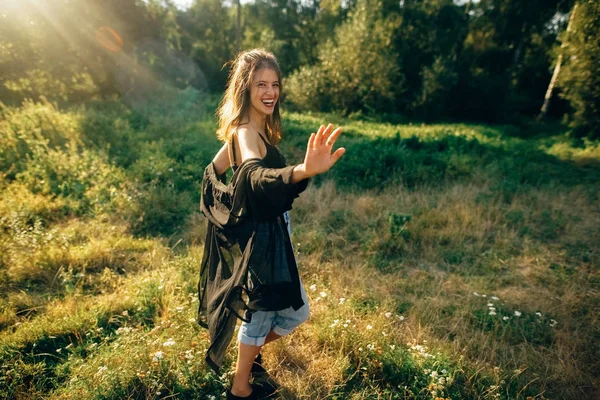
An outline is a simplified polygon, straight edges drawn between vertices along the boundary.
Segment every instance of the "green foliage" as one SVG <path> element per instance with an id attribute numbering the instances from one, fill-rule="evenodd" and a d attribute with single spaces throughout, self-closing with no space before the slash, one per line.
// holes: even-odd
<path id="1" fill-rule="evenodd" d="M 392 237 L 396 237 L 400 236 L 404 237 L 408 236 L 408 232 L 406 229 L 406 224 L 411 220 L 412 216 L 407 214 L 390 213 L 388 219 L 390 226 L 390 233 Z"/>
<path id="2" fill-rule="evenodd" d="M 117 75 L 120 51 L 130 51 L 130 46 L 146 36 L 158 36 L 158 26 L 134 0 L 112 0 L 98 4 L 91 0 L 59 1 L 52 3 L 41 3 L 33 7 L 11 0 L 2 8 L 0 32 L 1 41 L 0 70 L 0 95 L 4 102 L 18 103 L 25 98 L 38 99 L 42 96 L 54 100 L 82 101 L 95 97 L 111 95 L 119 91 Z"/>
<path id="3" fill-rule="evenodd" d="M 422 120 L 462 119 L 495 122 L 525 121 L 537 113 L 550 79 L 551 66 L 557 53 L 551 50 L 574 0 L 532 0 L 526 3 L 516 0 L 453 1 L 449 0 L 395 2 L 387 0 L 338 1 L 260 0 L 240 5 L 241 24 L 239 50 L 236 25 L 238 9 L 235 3 L 218 0 L 198 0 L 185 10 L 165 1 L 110 0 L 98 4 L 90 0 L 57 0 L 56 4 L 42 4 L 35 8 L 21 6 L 17 0 L 9 0 L 9 6 L 3 8 L 0 45 L 0 95 L 7 104 L 18 104 L 26 98 L 76 102 L 94 99 L 120 98 L 137 110 L 156 99 L 171 103 L 177 92 L 190 89 L 220 93 L 225 86 L 228 70 L 224 65 L 240 50 L 261 46 L 273 51 L 281 63 L 291 103 L 302 110 L 357 112 L 372 115 L 384 113 Z M 560 76 L 562 101 L 552 101 L 549 115 L 558 119 L 563 116 L 570 121 L 575 137 L 597 137 L 598 113 L 594 80 L 598 49 L 593 38 L 598 35 L 597 4 L 582 0 L 574 32 L 565 41 L 565 61 Z M 137 126 L 146 122 L 134 115 L 130 123 Z"/>
<path id="4" fill-rule="evenodd" d="M 431 140 L 423 141 L 416 137 L 410 137 L 403 140 L 397 135 L 393 138 L 379 138 L 372 140 L 365 139 L 344 144 L 347 150 L 344 161 L 338 166 L 331 173 L 340 184 L 359 188 L 382 188 L 393 182 L 401 182 L 410 188 L 420 185 L 442 181 L 446 178 L 453 179 L 471 175 L 474 162 L 475 154 L 483 150 L 475 139 L 471 141 L 450 136 L 437 140 Z M 464 152 L 463 158 L 458 158 L 457 152 Z"/>
<path id="5" fill-rule="evenodd" d="M 449 59 L 445 59 L 437 56 L 434 62 L 430 67 L 424 67 L 422 73 L 422 88 L 421 95 L 416 101 L 415 108 L 419 109 L 423 119 L 440 118 L 448 117 L 448 110 L 452 109 L 453 96 L 455 96 L 455 86 L 458 81 L 458 75 Z"/>
<path id="6" fill-rule="evenodd" d="M 575 136 L 581 137 L 586 136 L 596 139 L 600 139 L 600 44 L 598 40 L 600 36 L 600 4 L 596 1 L 577 1 L 577 5 L 571 33 L 564 33 L 564 55 L 563 59 L 565 63 L 560 72 L 559 80 L 562 90 L 561 95 L 569 101 L 574 110 L 571 120 L 571 126 L 575 128 Z"/>
<path id="7" fill-rule="evenodd" d="M 396 17 L 384 15 L 382 2 L 378 0 L 360 0 L 350 13 L 347 20 L 336 29 L 335 38 L 326 41 L 319 49 L 319 62 L 313 66 L 305 67 L 288 78 L 286 85 L 290 100 L 302 109 L 321 110 L 343 110 L 347 112 L 359 110 L 384 111 L 393 109 L 390 105 L 399 86 L 398 82 L 399 76 L 394 53 L 390 46 L 393 33 L 399 23 Z"/>
<path id="8" fill-rule="evenodd" d="M 4 117 L 0 125 L 2 136 L 0 140 L 0 165 L 9 172 L 8 178 L 13 179 L 23 184 L 32 192 L 50 196 L 67 198 L 73 201 L 63 204 L 75 207 L 69 210 L 77 216 L 99 211 L 106 207 L 114 207 L 113 198 L 114 193 L 124 182 L 122 171 L 112 165 L 105 154 L 86 148 L 82 142 L 78 119 L 72 115 L 63 116 L 51 103 L 37 104 L 27 102 L 21 110 L 8 108 L 3 111 Z"/>

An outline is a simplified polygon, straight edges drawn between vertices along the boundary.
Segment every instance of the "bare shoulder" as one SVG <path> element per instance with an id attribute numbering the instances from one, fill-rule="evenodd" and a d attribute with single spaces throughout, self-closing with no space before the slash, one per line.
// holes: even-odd
<path id="1" fill-rule="evenodd" d="M 241 125 L 237 130 L 236 136 L 238 140 L 235 141 L 236 146 L 235 146 L 241 156 L 242 162 L 249 158 L 262 158 L 266 152 L 266 149 L 260 139 L 257 131 L 246 125 Z"/>

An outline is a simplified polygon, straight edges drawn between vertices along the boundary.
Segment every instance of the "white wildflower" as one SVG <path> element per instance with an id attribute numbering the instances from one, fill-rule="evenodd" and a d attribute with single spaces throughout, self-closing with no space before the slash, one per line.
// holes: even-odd
<path id="1" fill-rule="evenodd" d="M 163 355 L 164 355 L 162 351 L 158 351 L 154 354 L 153 359 L 153 361 L 157 361 L 161 359 L 163 359 Z"/>
<path id="2" fill-rule="evenodd" d="M 492 315 L 496 315 L 496 312 L 492 310 L 492 311 L 489 312 L 489 315 L 494 316 Z"/>
<path id="3" fill-rule="evenodd" d="M 390 345 L 390 349 L 393 350 L 395 350 L 396 345 L 395 347 L 395 345 Z"/>
<path id="4" fill-rule="evenodd" d="M 499 298 L 495 296 L 492 296 L 491 299 L 495 300 L 499 300 Z"/>
<path id="5" fill-rule="evenodd" d="M 373 327 L 371 325 L 367 325 L 366 328 L 367 330 L 371 330 Z"/>
<path id="6" fill-rule="evenodd" d="M 488 303 L 487 305 L 488 307 L 492 307 L 495 305 L 492 303 Z"/>
<path id="7" fill-rule="evenodd" d="M 324 292 L 320 292 L 320 296 L 324 298 L 327 297 L 327 293 Z"/>
<path id="8" fill-rule="evenodd" d="M 473 295 L 479 297 L 480 296 L 477 292 L 473 292 Z"/>
<path id="9" fill-rule="evenodd" d="M 438 375 L 437 371 L 432 371 L 430 375 L 431 377 L 436 378 Z"/>
<path id="10" fill-rule="evenodd" d="M 309 289 L 312 291 L 316 291 L 316 284 L 314 284 L 310 286 Z"/>
<path id="11" fill-rule="evenodd" d="M 124 316 L 128 316 L 129 315 L 127 310 L 126 310 L 122 312 L 123 317 Z"/>
<path id="12" fill-rule="evenodd" d="M 557 321 L 553 319 L 551 319 L 551 321 L 549 325 L 552 327 L 554 327 L 557 323 Z"/>
<path id="13" fill-rule="evenodd" d="M 401 320 L 399 321 L 403 321 L 405 318 L 405 317 L 401 315 L 402 316 L 397 317 Z"/>
<path id="14" fill-rule="evenodd" d="M 503 316 L 503 318 L 501 318 L 505 321 L 511 318 L 507 316 Z"/>
<path id="15" fill-rule="evenodd" d="M 346 299 L 342 297 L 342 298 L 339 299 L 339 304 L 343 304 L 344 303 Z"/>
<path id="16" fill-rule="evenodd" d="M 386 318 L 390 318 L 392 315 L 392 313 L 391 312 L 387 312 L 384 314 Z"/>
<path id="17" fill-rule="evenodd" d="M 163 342 L 163 346 L 166 347 L 172 346 L 176 344 L 176 342 L 171 338 L 169 338 L 164 344 Z"/>
<path id="18" fill-rule="evenodd" d="M 514 315 L 518 317 L 519 317 L 523 314 L 519 311 L 514 311 Z"/>
<path id="19" fill-rule="evenodd" d="M 535 313 L 538 317 L 542 317 L 542 313 L 541 312 L 537 312 Z"/>

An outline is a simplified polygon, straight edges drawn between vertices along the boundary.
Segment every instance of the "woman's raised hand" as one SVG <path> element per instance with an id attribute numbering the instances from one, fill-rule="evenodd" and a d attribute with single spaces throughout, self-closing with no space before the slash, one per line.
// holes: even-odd
<path id="1" fill-rule="evenodd" d="M 328 124 L 326 128 L 322 124 L 316 134 L 312 133 L 308 141 L 307 149 L 304 161 L 304 171 L 308 178 L 329 170 L 339 159 L 345 152 L 345 148 L 338 148 L 332 155 L 332 148 L 342 131 L 341 126 L 333 131 L 333 124 Z"/>

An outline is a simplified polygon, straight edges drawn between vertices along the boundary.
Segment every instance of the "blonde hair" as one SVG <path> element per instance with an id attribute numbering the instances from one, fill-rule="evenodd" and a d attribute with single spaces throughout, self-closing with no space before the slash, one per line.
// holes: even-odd
<path id="1" fill-rule="evenodd" d="M 281 72 L 278 62 L 273 54 L 263 49 L 255 49 L 239 53 L 236 59 L 226 64 L 232 65 L 227 84 L 227 88 L 219 104 L 216 114 L 218 118 L 219 127 L 217 131 L 217 137 L 224 142 L 230 142 L 233 134 L 239 125 L 243 123 L 242 119 L 246 117 L 250 106 L 250 86 L 257 71 L 266 68 L 274 70 L 279 78 L 280 91 L 282 91 L 281 82 Z M 268 139 L 271 144 L 277 144 L 281 139 L 281 122 L 279 106 L 280 101 L 278 100 L 271 115 L 267 115 L 265 130 Z"/>

